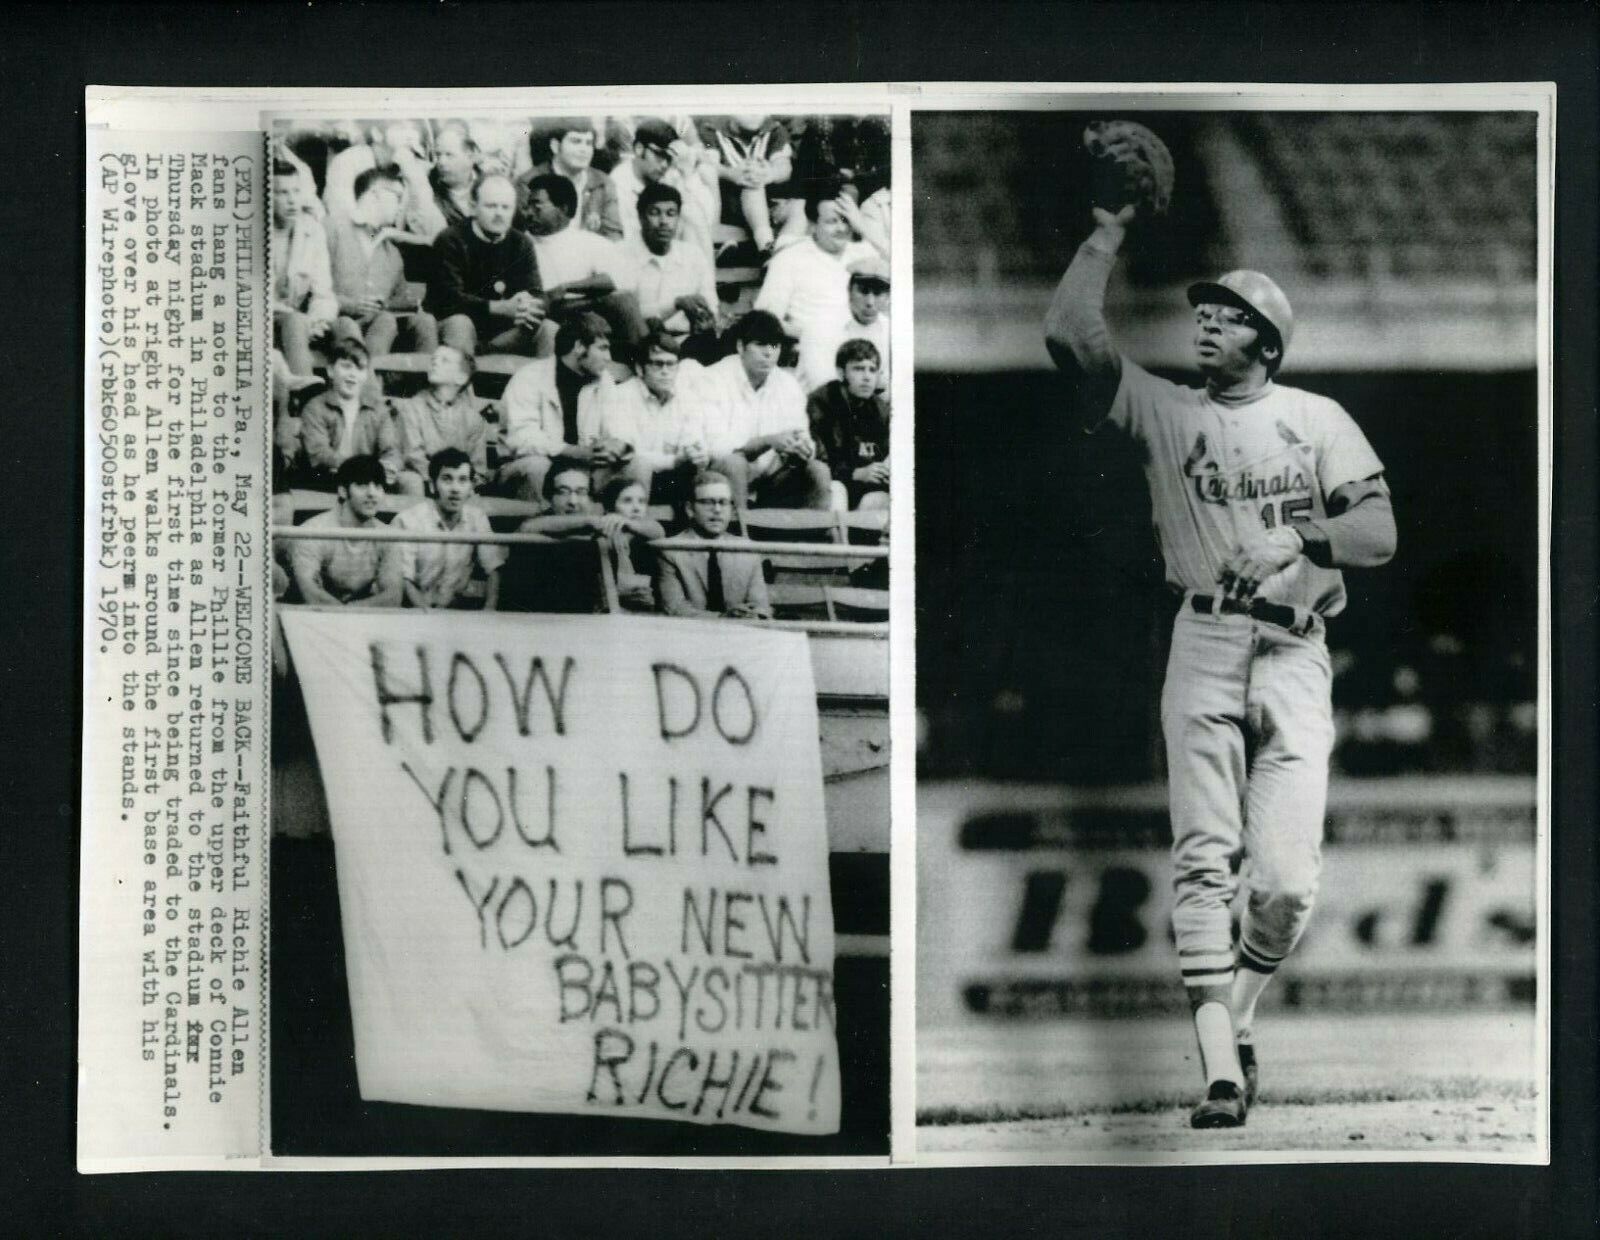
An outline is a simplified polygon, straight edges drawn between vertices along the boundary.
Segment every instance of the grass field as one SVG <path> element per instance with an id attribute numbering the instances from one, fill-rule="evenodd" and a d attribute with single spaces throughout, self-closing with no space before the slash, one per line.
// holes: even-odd
<path id="1" fill-rule="evenodd" d="M 1535 1020 L 1530 1010 L 1459 1013 L 1271 1014 L 1257 1029 L 1262 1095 L 1243 1130 L 1195 1132 L 1187 1127 L 1188 1108 L 1200 1097 L 1201 1075 L 1191 1029 L 1183 1017 L 1017 1024 L 922 1031 L 918 1043 L 918 1151 L 925 1154 L 990 1155 L 1002 1152 L 1026 1159 L 1180 1153 L 1324 1152 L 1332 1156 L 1389 1151 L 1435 1156 L 1494 1156 L 1532 1162 L 1542 1148 L 1544 1123 Z"/>

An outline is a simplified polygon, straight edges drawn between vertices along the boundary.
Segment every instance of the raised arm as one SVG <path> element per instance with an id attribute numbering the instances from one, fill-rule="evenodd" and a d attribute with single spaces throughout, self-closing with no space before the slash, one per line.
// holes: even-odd
<path id="1" fill-rule="evenodd" d="M 419 244 L 430 244 L 446 228 L 447 222 L 437 203 L 430 175 L 434 166 L 417 156 L 410 148 L 396 152 L 396 160 L 407 188 L 407 201 L 401 218 L 405 232 Z"/>
<path id="2" fill-rule="evenodd" d="M 1122 377 L 1122 360 L 1112 341 L 1104 316 L 1104 300 L 1107 283 L 1136 208 L 1131 204 L 1114 213 L 1094 207 L 1096 228 L 1077 250 L 1054 295 L 1045 322 L 1045 342 L 1052 359 L 1076 390 L 1076 408 L 1085 426 L 1095 427 L 1108 413 Z"/>

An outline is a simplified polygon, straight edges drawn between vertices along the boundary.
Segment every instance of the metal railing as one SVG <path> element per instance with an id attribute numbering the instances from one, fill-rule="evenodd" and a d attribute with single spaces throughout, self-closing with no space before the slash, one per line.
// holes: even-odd
<path id="1" fill-rule="evenodd" d="M 288 541 L 331 541 L 522 546 L 552 546 L 564 541 L 539 533 L 479 531 L 412 531 L 383 526 L 371 528 L 272 526 L 271 537 Z M 777 555 L 815 558 L 820 561 L 867 561 L 888 559 L 890 549 L 883 546 L 753 540 L 746 538 L 724 538 L 713 540 L 680 535 L 647 540 L 650 547 L 665 550 L 737 552 L 768 556 Z M 737 622 L 762 627 L 819 635 L 888 638 L 888 621 L 860 621 L 742 618 Z M 597 552 L 603 594 L 609 613 L 623 612 L 613 565 L 598 538 L 590 538 Z"/>
<path id="2" fill-rule="evenodd" d="M 410 543 L 462 543 L 496 545 L 547 545 L 557 540 L 548 535 L 534 532 L 417 531 L 397 530 L 387 526 L 370 528 L 275 526 L 270 531 L 274 539 L 297 540 L 391 542 Z M 821 559 L 866 560 L 888 558 L 889 549 L 883 546 L 780 542 L 731 537 L 714 540 L 679 536 L 647 540 L 652 547 L 670 550 L 745 552 L 762 555 L 809 556 Z"/>

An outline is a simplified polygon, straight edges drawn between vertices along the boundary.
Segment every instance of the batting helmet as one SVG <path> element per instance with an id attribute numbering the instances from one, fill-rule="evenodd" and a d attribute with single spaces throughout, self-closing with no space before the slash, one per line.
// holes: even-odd
<path id="1" fill-rule="evenodd" d="M 1293 314 L 1287 297 L 1272 279 L 1257 271 L 1242 269 L 1228 272 L 1215 281 L 1198 282 L 1187 289 L 1188 302 L 1193 306 L 1210 303 L 1234 306 L 1253 313 L 1272 327 L 1279 337 L 1282 348 L 1286 353 L 1293 331 Z"/>

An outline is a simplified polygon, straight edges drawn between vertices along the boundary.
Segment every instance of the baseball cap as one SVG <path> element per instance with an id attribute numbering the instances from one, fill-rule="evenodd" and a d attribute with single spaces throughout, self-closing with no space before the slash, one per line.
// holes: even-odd
<path id="1" fill-rule="evenodd" d="M 642 144 L 655 150 L 664 155 L 669 153 L 671 144 L 678 139 L 677 131 L 664 120 L 652 117 L 641 120 L 635 128 L 634 135 L 635 143 Z"/>
<path id="2" fill-rule="evenodd" d="M 887 289 L 891 284 L 889 263 L 875 255 L 856 260 L 849 265 L 850 281 L 878 281 Z"/>
<path id="3" fill-rule="evenodd" d="M 1234 306 L 1252 313 L 1269 323 L 1277 333 L 1286 353 L 1293 332 L 1294 320 L 1289 301 L 1279 286 L 1268 276 L 1254 270 L 1238 269 L 1224 274 L 1215 281 L 1204 281 L 1191 285 L 1187 291 L 1188 302 L 1193 306 L 1209 303 Z"/>

